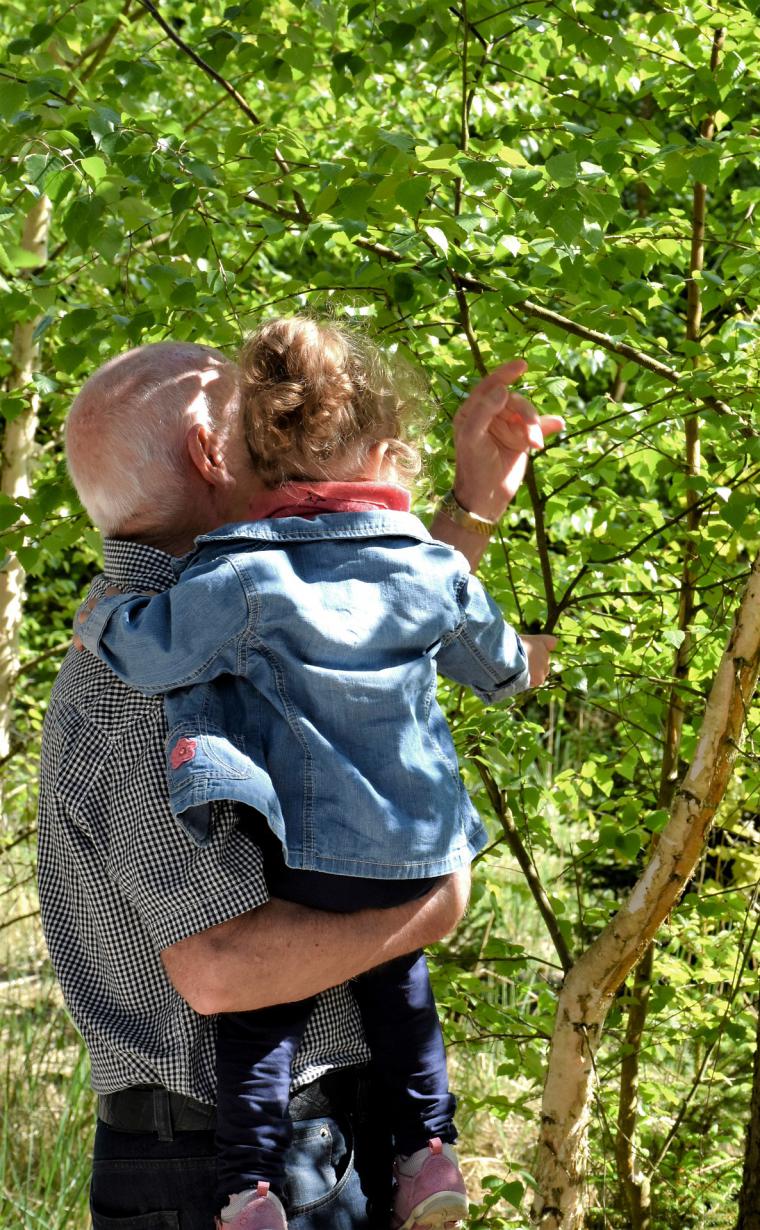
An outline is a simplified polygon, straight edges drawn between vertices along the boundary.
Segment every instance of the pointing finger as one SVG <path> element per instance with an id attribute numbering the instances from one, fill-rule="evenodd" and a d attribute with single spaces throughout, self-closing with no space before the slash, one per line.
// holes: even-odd
<path id="1" fill-rule="evenodd" d="M 559 416 L 540 416 L 539 420 L 542 433 L 544 438 L 561 431 L 565 430 L 565 420 Z"/>

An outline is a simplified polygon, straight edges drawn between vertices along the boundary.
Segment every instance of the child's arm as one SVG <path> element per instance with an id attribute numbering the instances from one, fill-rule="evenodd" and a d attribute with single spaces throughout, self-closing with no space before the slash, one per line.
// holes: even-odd
<path id="1" fill-rule="evenodd" d="M 225 672 L 238 673 L 238 642 L 248 623 L 249 609 L 244 590 L 236 572 L 226 560 L 191 564 L 174 588 L 153 596 L 128 594 L 102 599 L 76 627 L 76 634 L 86 648 L 98 656 L 128 685 L 147 695 L 159 694 L 171 689 L 208 681 Z"/>
<path id="2" fill-rule="evenodd" d="M 442 675 L 468 686 L 484 701 L 497 702 L 544 681 L 548 668 L 548 655 L 556 642 L 552 636 L 520 637 L 505 620 L 499 608 L 477 579 L 471 575 L 463 579 L 458 595 L 462 619 L 451 638 L 444 642 L 437 656 L 438 665 Z"/>

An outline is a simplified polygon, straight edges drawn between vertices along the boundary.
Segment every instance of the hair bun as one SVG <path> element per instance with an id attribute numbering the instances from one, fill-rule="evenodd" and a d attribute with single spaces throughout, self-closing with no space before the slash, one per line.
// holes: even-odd
<path id="1" fill-rule="evenodd" d="M 379 350 L 363 338 L 336 324 L 318 322 L 305 316 L 275 319 L 260 326 L 244 346 L 241 357 L 244 426 L 249 449 L 260 476 L 272 486 L 297 477 L 329 477 L 330 464 L 364 440 L 370 445 L 380 439 L 398 439 L 404 401 L 394 384 L 389 365 Z M 400 445 L 416 458 L 410 468 L 414 473 L 420 467 L 415 449 Z"/>

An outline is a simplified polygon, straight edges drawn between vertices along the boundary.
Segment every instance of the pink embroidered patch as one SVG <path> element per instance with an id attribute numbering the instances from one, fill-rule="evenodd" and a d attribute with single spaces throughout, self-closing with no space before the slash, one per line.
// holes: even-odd
<path id="1" fill-rule="evenodd" d="M 182 737 L 175 745 L 170 756 L 170 764 L 173 769 L 178 769 L 182 764 L 194 759 L 196 752 L 196 741 Z"/>

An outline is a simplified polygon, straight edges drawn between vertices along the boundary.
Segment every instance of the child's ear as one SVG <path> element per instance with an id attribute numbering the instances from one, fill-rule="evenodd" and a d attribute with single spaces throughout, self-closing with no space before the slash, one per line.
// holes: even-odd
<path id="1" fill-rule="evenodd" d="M 364 468 L 366 479 L 377 481 L 384 479 L 390 479 L 391 474 L 395 474 L 395 463 L 393 457 L 389 453 L 389 440 L 375 442 L 368 451 Z"/>

